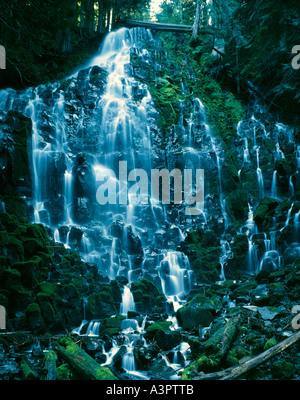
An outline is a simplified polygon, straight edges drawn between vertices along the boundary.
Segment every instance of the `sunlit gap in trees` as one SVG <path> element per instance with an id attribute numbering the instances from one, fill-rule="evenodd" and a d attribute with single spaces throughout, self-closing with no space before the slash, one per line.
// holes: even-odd
<path id="1" fill-rule="evenodd" d="M 150 4 L 150 16 L 151 20 L 156 21 L 156 14 L 160 13 L 163 10 L 160 7 L 161 3 L 162 5 L 163 0 L 152 0 Z"/>

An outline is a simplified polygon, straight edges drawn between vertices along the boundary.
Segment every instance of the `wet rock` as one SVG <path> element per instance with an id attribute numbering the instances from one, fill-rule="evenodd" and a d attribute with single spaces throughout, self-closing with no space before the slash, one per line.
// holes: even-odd
<path id="1" fill-rule="evenodd" d="M 117 220 L 113 222 L 110 228 L 110 232 L 112 236 L 121 239 L 123 239 L 124 225 L 123 221 Z"/>
<path id="2" fill-rule="evenodd" d="M 214 300 L 201 295 L 196 295 L 188 302 L 182 307 L 177 310 L 176 315 L 179 324 L 183 329 L 187 330 L 191 330 L 196 328 L 200 325 L 206 328 L 212 322 L 215 314 L 221 305 L 218 300 Z"/>
<path id="3" fill-rule="evenodd" d="M 155 360 L 149 367 L 148 373 L 149 375 L 152 379 L 167 379 L 175 373 L 173 369 L 169 366 L 167 364 L 165 360 L 163 359 L 159 359 L 161 360 Z"/>
<path id="4" fill-rule="evenodd" d="M 178 345 L 182 341 L 182 337 L 179 331 L 170 331 L 158 330 L 155 337 L 157 343 L 159 347 L 163 350 L 170 350 Z"/>
<path id="5" fill-rule="evenodd" d="M 72 208 L 74 220 L 78 223 L 80 224 L 84 224 L 91 221 L 93 218 L 94 214 L 92 204 L 89 198 L 85 197 L 77 197 L 74 201 L 73 208 Z"/>
<path id="6" fill-rule="evenodd" d="M 139 237 L 133 231 L 132 226 L 128 226 L 126 234 L 127 234 L 127 250 L 129 255 L 143 255 L 143 249 L 141 241 Z"/>

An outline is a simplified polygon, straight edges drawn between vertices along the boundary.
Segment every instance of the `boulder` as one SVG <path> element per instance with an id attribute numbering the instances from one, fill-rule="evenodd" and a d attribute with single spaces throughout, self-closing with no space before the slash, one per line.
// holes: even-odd
<path id="1" fill-rule="evenodd" d="M 198 329 L 199 325 L 205 327 L 209 326 L 212 321 L 217 310 L 220 306 L 220 301 L 203 296 L 199 294 L 195 296 L 190 301 L 176 311 L 176 316 L 179 324 L 183 329 L 187 330 Z"/>

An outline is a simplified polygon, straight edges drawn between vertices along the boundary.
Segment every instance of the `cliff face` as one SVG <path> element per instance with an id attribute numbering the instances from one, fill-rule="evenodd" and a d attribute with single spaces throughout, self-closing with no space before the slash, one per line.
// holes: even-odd
<path id="1" fill-rule="evenodd" d="M 231 94 L 226 92 L 203 71 L 195 71 L 189 60 L 179 68 L 172 54 L 164 55 L 161 45 L 144 29 L 122 29 L 108 35 L 100 52 L 91 63 L 68 79 L 19 92 L 9 89 L 1 92 L 0 205 L 0 304 L 7 309 L 7 328 L 11 331 L 28 331 L 36 335 L 72 331 L 74 335 L 93 334 L 97 339 L 94 344 L 87 341 L 86 350 L 97 357 L 102 365 L 109 361 L 114 373 L 122 378 L 124 373 L 142 371 L 157 379 L 163 369 L 166 376 L 173 375 L 174 363 L 184 367 L 192 360 L 199 358 L 198 367 L 188 369 L 184 376 L 192 377 L 200 371 L 209 371 L 238 363 L 242 357 L 256 355 L 266 346 L 281 339 L 279 331 L 287 325 L 299 293 L 299 182 L 298 178 L 299 156 L 297 132 L 277 121 L 256 103 L 244 106 Z M 143 189 L 129 191 L 125 202 L 121 201 L 120 188 L 138 181 L 133 174 L 125 186 L 119 170 L 120 162 L 126 162 L 127 172 L 144 173 L 151 178 L 151 170 L 191 170 L 194 177 L 197 170 L 204 170 L 204 195 L 197 214 L 191 217 L 186 212 L 188 203 L 174 203 L 174 185 L 170 186 L 170 205 L 152 196 L 150 178 L 147 196 L 141 201 L 135 201 Z M 220 347 L 226 317 L 235 326 L 237 314 L 242 328 L 231 329 L 229 345 L 213 357 L 211 349 Z M 161 358 L 162 370 L 156 370 L 155 364 L 161 356 L 159 348 L 168 353 L 170 363 Z M 295 365 L 289 373 L 289 377 L 299 376 Z M 138 331 L 144 339 L 127 336 Z M 277 370 L 268 371 L 268 377 L 277 377 Z M 99 189 L 106 200 L 103 205 L 99 200 Z M 109 200 L 114 193 L 118 193 L 114 203 Z M 143 339 L 158 343 L 158 349 Z M 246 337 L 246 345 L 241 349 L 242 337 Z M 17 368 L 12 377 L 21 373 Z"/>

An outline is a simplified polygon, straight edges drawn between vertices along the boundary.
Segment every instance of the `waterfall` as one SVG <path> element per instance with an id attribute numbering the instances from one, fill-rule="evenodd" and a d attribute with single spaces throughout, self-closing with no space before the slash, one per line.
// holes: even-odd
<path id="1" fill-rule="evenodd" d="M 167 298 L 173 305 L 175 311 L 183 304 L 187 293 L 189 293 L 191 286 L 192 271 L 190 270 L 189 263 L 187 257 L 183 254 L 179 252 L 173 251 L 167 251 L 163 259 L 160 264 L 159 275 L 161 280 L 162 288 L 163 292 Z"/>
<path id="2" fill-rule="evenodd" d="M 276 200 L 277 196 L 277 172 L 276 169 L 273 173 L 272 183 L 271 188 L 271 197 L 275 198 Z"/>
<path id="3" fill-rule="evenodd" d="M 257 178 L 258 182 L 259 194 L 260 199 L 262 199 L 264 196 L 264 184 L 263 175 L 260 167 L 259 156 L 259 147 L 256 148 L 257 166 Z"/>
<path id="4" fill-rule="evenodd" d="M 128 311 L 135 311 L 135 304 L 133 296 L 129 287 L 130 286 L 125 286 L 124 289 L 122 297 L 122 302 L 120 312 L 123 315 L 127 315 Z"/>
<path id="5" fill-rule="evenodd" d="M 244 163 L 250 163 L 250 157 L 248 145 L 248 140 L 245 136 L 244 141 L 245 141 L 244 154 L 243 159 L 244 157 Z"/>

